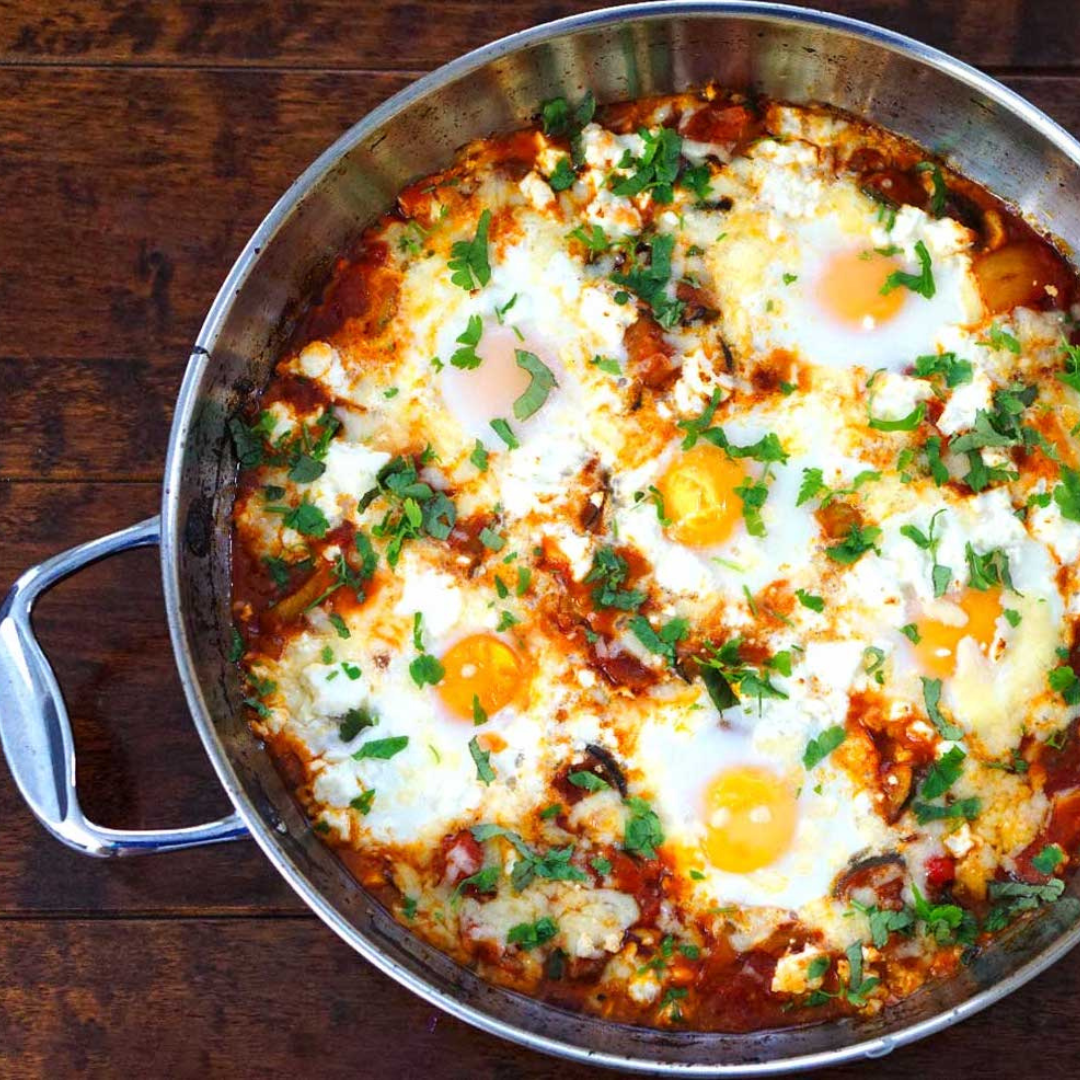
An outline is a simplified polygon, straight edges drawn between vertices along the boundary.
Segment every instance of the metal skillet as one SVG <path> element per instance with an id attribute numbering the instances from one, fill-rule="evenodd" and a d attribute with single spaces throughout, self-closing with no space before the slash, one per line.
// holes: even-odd
<path id="1" fill-rule="evenodd" d="M 997 1001 L 1057 960 L 1080 939 L 1080 905 L 1075 884 L 1063 901 L 1016 928 L 951 980 L 928 988 L 870 1020 L 841 1020 L 803 1028 L 742 1034 L 671 1033 L 630 1027 L 568 1012 L 485 983 L 412 935 L 366 894 L 312 830 L 244 719 L 238 674 L 227 658 L 230 622 L 230 521 L 236 466 L 227 420 L 266 381 L 295 315 L 341 249 L 414 178 L 445 166 L 455 149 L 470 139 L 522 124 L 546 98 L 592 90 L 601 102 L 672 92 L 711 81 L 796 102 L 820 101 L 846 109 L 941 153 L 957 170 L 985 185 L 1072 249 L 1080 243 L 1080 144 L 1030 104 L 985 75 L 913 40 L 837 16 L 766 3 L 680 2 L 635 5 L 572 17 L 500 40 L 450 63 L 391 98 L 348 131 L 296 180 L 253 235 L 222 286 L 194 346 L 175 410 L 160 516 L 55 557 L 23 574 L 0 607 L 0 741 L 20 790 L 43 825 L 59 840 L 91 856 L 121 856 L 170 850 L 251 836 L 313 911 L 366 959 L 422 997 L 471 1024 L 537 1050 L 615 1068 L 698 1076 L 772 1075 L 883 1055 L 898 1046 L 939 1031 Z M 160 544 L 167 613 L 177 665 L 196 729 L 237 812 L 219 821 L 191 828 L 137 832 L 101 828 L 86 820 L 78 805 L 71 729 L 58 685 L 30 627 L 31 605 L 51 585 L 95 560 L 133 547 Z"/>

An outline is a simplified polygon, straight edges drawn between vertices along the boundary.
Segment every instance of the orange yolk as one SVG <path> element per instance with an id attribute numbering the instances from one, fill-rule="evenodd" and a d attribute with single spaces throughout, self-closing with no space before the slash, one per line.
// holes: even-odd
<path id="1" fill-rule="evenodd" d="M 518 696 L 522 687 L 525 665 L 514 649 L 499 638 L 489 634 L 479 634 L 464 638 L 452 646 L 441 659 L 445 670 L 437 689 L 444 703 L 451 712 L 462 719 L 474 720 L 474 703 L 478 702 L 484 713 L 490 716 L 506 706 Z"/>
<path id="2" fill-rule="evenodd" d="M 747 479 L 747 474 L 739 463 L 730 459 L 719 449 L 708 443 L 701 443 L 677 457 L 660 480 L 658 486 L 663 499 L 663 514 L 671 523 L 665 528 L 675 540 L 692 547 L 707 547 L 720 543 L 730 535 L 741 518 L 742 503 L 735 489 Z"/>
<path id="3" fill-rule="evenodd" d="M 971 636 L 985 653 L 994 639 L 997 619 L 1002 614 L 1001 589 L 982 591 L 968 588 L 958 602 L 966 618 L 962 625 L 955 625 L 924 617 L 915 624 L 921 640 L 915 645 L 915 652 L 924 671 L 934 678 L 948 678 L 954 674 L 956 666 L 956 651 L 961 639 Z"/>
<path id="4" fill-rule="evenodd" d="M 868 316 L 872 319 L 875 326 L 890 320 L 898 313 L 904 302 L 905 290 L 901 288 L 882 294 L 882 289 L 889 275 L 902 267 L 894 258 L 856 249 L 838 252 L 829 259 L 817 283 L 817 297 L 823 309 L 841 323 L 862 329 Z"/>
<path id="5" fill-rule="evenodd" d="M 796 795 L 779 777 L 764 768 L 738 767 L 719 774 L 710 784 L 706 793 L 706 833 L 704 848 L 708 860 L 720 870 L 733 873 L 747 873 L 770 865 L 783 855 L 791 845 L 797 821 Z"/>

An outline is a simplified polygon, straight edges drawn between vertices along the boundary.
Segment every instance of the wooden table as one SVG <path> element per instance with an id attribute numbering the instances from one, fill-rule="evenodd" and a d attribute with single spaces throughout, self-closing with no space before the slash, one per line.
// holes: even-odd
<path id="1" fill-rule="evenodd" d="M 273 201 L 313 157 L 370 108 L 420 74 L 471 48 L 525 26 L 597 5 L 569 0 L 419 0 L 395 5 L 334 0 L 157 4 L 140 0 L 67 0 L 49 14 L 38 0 L 0 0 L 0 586 L 46 555 L 155 513 L 173 402 L 196 329 L 230 264 Z M 0 1076 L 462 1076 L 581 1077 L 588 1072 L 510 1046 L 446 1018 L 369 967 L 309 913 L 251 843 L 110 865 L 70 854 L 37 827 L 0 766 Z M 94 568 L 56 590 L 41 606 L 37 625 L 57 665 L 77 729 L 80 789 L 87 812 L 103 824 L 134 827 L 190 823 L 222 814 L 227 806 L 186 715 L 168 645 L 155 552 L 140 552 Z M 908 32 L 994 73 L 1074 131 L 1080 131 L 1080 24 L 1072 0 L 842 0 L 820 6 Z M 958 1028 L 876 1063 L 834 1071 L 838 1077 L 1077 1076 L 1080 1033 L 1073 1020 L 1080 981 L 1080 953 L 1021 992 Z"/>

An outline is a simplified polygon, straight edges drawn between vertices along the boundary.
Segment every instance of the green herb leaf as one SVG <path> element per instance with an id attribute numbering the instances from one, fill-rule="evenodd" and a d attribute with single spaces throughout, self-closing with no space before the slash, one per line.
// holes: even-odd
<path id="1" fill-rule="evenodd" d="M 804 752 L 803 759 L 804 768 L 809 771 L 827 757 L 845 741 L 846 732 L 843 726 L 837 725 L 826 729 L 815 738 L 809 741 Z"/>
<path id="2" fill-rule="evenodd" d="M 924 161 L 915 165 L 916 171 L 929 173 L 932 181 L 932 192 L 930 200 L 930 210 L 935 218 L 940 218 L 944 215 L 947 203 L 948 189 L 946 185 L 939 166 L 932 162 Z"/>
<path id="3" fill-rule="evenodd" d="M 557 924 L 549 917 L 545 916 L 533 923 L 519 923 L 509 929 L 507 936 L 507 943 L 511 945 L 515 944 L 527 951 L 546 943 L 556 936 L 558 932 Z"/>
<path id="4" fill-rule="evenodd" d="M 849 565 L 855 563 L 868 551 L 880 552 L 877 543 L 881 536 L 881 529 L 873 526 L 863 526 L 853 522 L 846 537 L 841 541 L 824 549 L 827 557 L 842 565 Z"/>
<path id="5" fill-rule="evenodd" d="M 920 272 L 916 274 L 900 271 L 892 271 L 879 291 L 884 296 L 901 286 L 930 299 L 937 293 L 932 271 L 931 257 L 924 242 L 920 240 L 915 243 L 915 252 L 920 264 Z"/>
<path id="6" fill-rule="evenodd" d="M 924 676 L 921 680 L 923 685 L 924 701 L 928 717 L 943 738 L 953 741 L 963 738 L 963 729 L 949 721 L 940 710 L 940 700 L 942 689 L 942 679 L 930 679 Z"/>
<path id="7" fill-rule="evenodd" d="M 920 356 L 915 359 L 914 373 L 916 377 L 928 379 L 939 375 L 943 377 L 946 386 L 950 389 L 971 382 L 973 377 L 973 366 L 970 361 L 958 358 L 952 351 L 938 354 Z"/>
<path id="8" fill-rule="evenodd" d="M 1060 469 L 1061 483 L 1056 486 L 1053 491 L 1053 500 L 1057 505 L 1063 517 L 1071 521 L 1080 522 L 1080 471 L 1062 465 Z"/>
<path id="9" fill-rule="evenodd" d="M 912 412 L 902 418 L 889 420 L 870 416 L 868 425 L 873 429 L 885 432 L 911 431 L 917 428 L 922 422 L 926 414 L 926 408 L 925 403 L 920 401 Z"/>
<path id="10" fill-rule="evenodd" d="M 474 447 L 470 455 L 470 461 L 481 473 L 486 472 L 488 468 L 489 457 L 488 452 L 480 440 L 476 439 Z"/>
<path id="11" fill-rule="evenodd" d="M 930 768 L 920 790 L 920 795 L 926 799 L 935 799 L 945 794 L 962 773 L 966 754 L 960 747 L 955 746 L 933 763 Z"/>
<path id="12" fill-rule="evenodd" d="M 1073 706 L 1080 703 L 1080 681 L 1071 666 L 1063 665 L 1050 670 L 1048 677 L 1048 681 L 1050 688 L 1061 695 L 1067 705 Z"/>
<path id="13" fill-rule="evenodd" d="M 635 615 L 629 622 L 629 627 L 638 639 L 650 652 L 664 657 L 672 668 L 677 664 L 676 644 L 687 635 L 689 627 L 688 621 L 683 618 L 675 618 L 663 625 L 659 631 L 654 630 L 648 620 L 643 615 Z"/>
<path id="14" fill-rule="evenodd" d="M 591 793 L 609 789 L 611 785 L 595 772 L 584 770 L 569 773 L 568 779 L 571 784 Z"/>
<path id="15" fill-rule="evenodd" d="M 656 850 L 665 840 L 660 820 L 647 801 L 639 798 L 627 798 L 626 805 L 631 812 L 625 826 L 623 846 L 629 852 L 647 859 L 656 858 Z"/>
<path id="16" fill-rule="evenodd" d="M 417 686 L 421 688 L 425 685 L 438 685 L 445 673 L 444 665 L 435 657 L 427 653 L 423 653 L 411 661 L 409 669 L 410 674 Z"/>
<path id="17" fill-rule="evenodd" d="M 820 613 L 824 610 L 825 603 L 822 597 L 808 593 L 805 589 L 796 589 L 796 597 L 803 606 L 813 611 Z"/>
<path id="18" fill-rule="evenodd" d="M 405 749 L 409 742 L 409 736 L 396 736 L 375 740 L 371 740 L 364 743 L 357 752 L 352 755 L 354 760 L 374 759 L 379 760 L 389 760 Z"/>
<path id="19" fill-rule="evenodd" d="M 479 744 L 478 737 L 474 736 L 468 744 L 469 751 L 476 767 L 478 779 L 488 786 L 497 777 L 494 770 L 490 764 L 490 751 L 483 750 Z"/>
<path id="20" fill-rule="evenodd" d="M 1065 853 L 1059 845 L 1055 843 L 1044 846 L 1040 852 L 1031 859 L 1033 867 L 1041 873 L 1050 876 L 1065 860 Z"/>
<path id="21" fill-rule="evenodd" d="M 367 709 L 361 708 L 349 709 L 339 727 L 339 736 L 343 742 L 351 742 L 362 730 L 376 725 L 377 721 Z"/>
<path id="22" fill-rule="evenodd" d="M 981 801 L 977 796 L 958 800 L 950 804 L 943 806 L 918 802 L 913 803 L 913 810 L 918 824 L 924 824 L 941 820 L 952 820 L 960 818 L 970 821 L 977 817 L 981 807 Z"/>
<path id="23" fill-rule="evenodd" d="M 511 428 L 507 421 L 502 418 L 497 418 L 490 421 L 490 426 L 510 450 L 517 449 L 520 445 Z"/>
<path id="24" fill-rule="evenodd" d="M 515 353 L 517 365 L 530 374 L 531 380 L 528 387 L 513 403 L 513 413 L 518 420 L 523 421 L 535 414 L 545 403 L 552 389 L 559 386 L 553 373 L 534 353 L 518 349 Z"/>
<path id="25" fill-rule="evenodd" d="M 629 571 L 626 561 L 611 547 L 601 547 L 596 550 L 591 568 L 584 579 L 584 583 L 596 583 L 591 595 L 598 608 L 612 608 L 625 611 L 634 611 L 646 600 L 646 594 L 642 591 L 621 588 L 628 577 Z"/>
<path id="26" fill-rule="evenodd" d="M 468 291 L 486 285 L 490 279 L 491 271 L 488 259 L 488 235 L 491 219 L 491 212 L 486 208 L 479 217 L 476 233 L 471 240 L 461 240 L 453 243 L 448 268 L 453 272 L 450 281 Z"/>
<path id="27" fill-rule="evenodd" d="M 481 339 L 483 331 L 483 321 L 480 315 L 476 314 L 469 316 L 466 330 L 455 339 L 462 347 L 456 350 L 450 360 L 451 365 L 460 369 L 472 370 L 480 366 L 482 359 L 475 350 Z"/>

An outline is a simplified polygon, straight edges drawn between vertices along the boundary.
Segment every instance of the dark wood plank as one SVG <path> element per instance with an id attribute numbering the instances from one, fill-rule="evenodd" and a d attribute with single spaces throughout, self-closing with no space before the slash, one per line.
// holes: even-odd
<path id="1" fill-rule="evenodd" d="M 41 601 L 34 622 L 66 695 L 76 737 L 80 798 L 87 815 L 101 824 L 122 827 L 173 826 L 218 818 L 230 809 L 186 712 L 166 630 L 157 549 L 146 549 L 99 564 L 60 585 Z M 0 769 L 0 821 L 4 822 L 0 858 L 0 912 L 277 912 L 306 910 L 251 842 L 139 860 L 103 862 L 69 852 L 37 826 L 2 765 Z M 155 514 L 160 494 L 157 485 L 0 484 L 0 589 L 5 590 L 19 571 L 59 550 Z"/>
<path id="2" fill-rule="evenodd" d="M 22 0 L 9 0 L 0 28 L 0 61 L 11 63 L 69 63 L 304 66 L 427 70 L 495 38 L 559 17 L 609 5 L 610 0 L 520 0 L 512 4 L 494 4 L 484 0 L 446 0 L 430 6 L 421 2 L 356 4 L 350 0 L 319 0 L 301 5 L 282 0 L 255 5 L 239 0 L 209 4 L 192 0 L 166 5 L 128 0 L 70 0 L 59 8 Z M 920 39 L 982 66 L 1076 65 L 1080 33 L 1072 0 L 1007 0 L 991 5 L 984 0 L 963 0 L 934 4 L 920 0 L 819 0 L 818 8 L 874 22 Z"/>
<path id="3" fill-rule="evenodd" d="M 0 203 L 5 209 L 5 262 L 22 271 L 0 275 L 0 386 L 4 390 L 5 422 L 0 431 L 0 478 L 153 479 L 161 474 L 172 404 L 191 343 L 222 278 L 247 237 L 289 182 L 343 129 L 407 80 L 397 76 L 188 71 L 15 71 L 0 69 Z M 1080 131 L 1080 77 L 1019 77 L 1008 82 L 1072 130 Z"/>
<path id="4" fill-rule="evenodd" d="M 515 1047 L 444 1016 L 373 969 L 319 923 L 306 920 L 25 921 L 0 924 L 0 1073 L 19 1077 L 96 1076 L 255 1076 L 306 1075 L 324 1078 L 468 1077 L 563 1078 L 570 1080 L 613 1073 L 560 1062 Z M 873 1077 L 877 1080 L 952 1080 L 958 1075 L 988 1077 L 1031 1076 L 1034 1057 L 1043 1077 L 1074 1076 L 1080 1038 L 1074 1020 L 1074 1000 L 1080 989 L 1080 957 L 1074 955 L 1035 983 L 959 1027 L 874 1062 L 819 1072 L 821 1078 Z"/>

